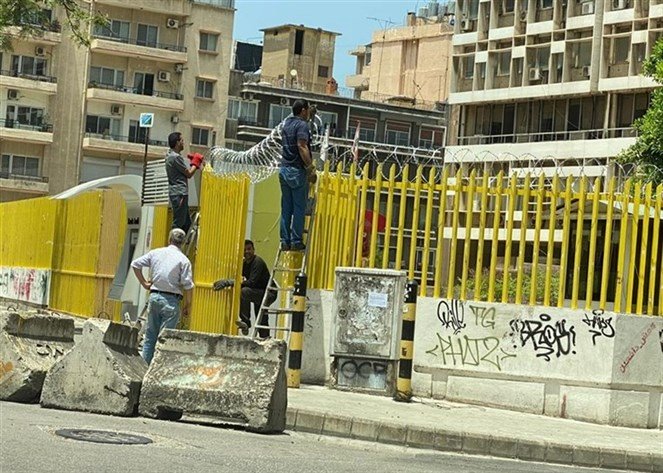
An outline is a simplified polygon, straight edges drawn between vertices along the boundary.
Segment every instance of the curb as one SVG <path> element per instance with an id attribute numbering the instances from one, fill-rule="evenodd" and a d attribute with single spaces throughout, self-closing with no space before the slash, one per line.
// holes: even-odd
<path id="1" fill-rule="evenodd" d="M 616 469 L 659 473 L 663 473 L 663 453 L 647 453 L 631 452 L 624 449 L 604 449 L 581 445 L 559 444 L 534 440 L 515 439 L 510 437 L 439 429 L 430 429 L 397 424 L 376 422 L 366 419 L 318 412 L 304 409 L 288 408 L 286 422 L 287 430 L 361 440 L 416 448 L 475 455 L 487 455 L 504 458 L 588 467 Z"/>

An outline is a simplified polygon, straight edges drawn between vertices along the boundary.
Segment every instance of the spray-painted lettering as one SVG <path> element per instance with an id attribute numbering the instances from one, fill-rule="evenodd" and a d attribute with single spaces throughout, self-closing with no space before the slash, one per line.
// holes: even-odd
<path id="1" fill-rule="evenodd" d="M 612 317 L 605 317 L 603 310 L 598 309 L 592 311 L 592 317 L 585 313 L 582 321 L 589 327 L 589 331 L 592 335 L 592 339 L 593 345 L 596 345 L 596 338 L 602 336 L 608 338 L 613 338 L 615 335 L 615 331 L 612 325 Z"/>
<path id="2" fill-rule="evenodd" d="M 464 306 L 461 301 L 454 299 L 448 301 L 443 299 L 438 305 L 437 312 L 437 316 L 443 327 L 454 331 L 454 334 L 458 334 L 466 326 L 464 322 Z"/>
<path id="3" fill-rule="evenodd" d="M 572 325 L 567 327 L 565 319 L 561 319 L 551 322 L 551 316 L 547 314 L 541 314 L 538 320 L 525 320 L 515 319 L 510 321 L 510 326 L 512 331 L 509 335 L 518 335 L 522 347 L 530 344 L 536 353 L 536 357 L 543 357 L 546 361 L 550 361 L 552 355 L 559 357 L 570 354 L 575 354 L 575 349 L 576 336 L 575 329 Z"/>
<path id="4" fill-rule="evenodd" d="M 505 352 L 500 346 L 500 341 L 497 337 L 471 338 L 465 335 L 461 337 L 443 336 L 438 333 L 438 344 L 432 349 L 425 352 L 435 356 L 441 356 L 443 365 L 464 366 L 470 366 L 491 365 L 499 371 L 502 371 L 502 362 L 506 359 L 515 357 L 515 355 Z"/>
<path id="5" fill-rule="evenodd" d="M 493 329 L 495 326 L 495 319 L 496 311 L 494 307 L 488 307 L 469 305 L 470 309 L 475 317 L 475 325 L 479 327 L 489 328 Z"/>

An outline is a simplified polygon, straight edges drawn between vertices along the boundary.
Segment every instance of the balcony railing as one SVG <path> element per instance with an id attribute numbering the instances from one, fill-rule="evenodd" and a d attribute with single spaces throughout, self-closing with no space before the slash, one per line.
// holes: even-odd
<path id="1" fill-rule="evenodd" d="M 53 128 L 52 124 L 43 123 L 39 124 L 31 124 L 21 123 L 15 119 L 0 119 L 0 127 L 33 131 L 42 132 L 53 133 Z"/>
<path id="2" fill-rule="evenodd" d="M 149 96 L 163 98 L 167 98 L 177 100 L 183 100 L 183 94 L 158 91 L 154 91 L 150 94 L 144 93 L 143 89 L 132 87 L 111 85 L 98 83 L 94 82 L 89 82 L 88 87 L 122 92 L 132 94 Z"/>
<path id="3" fill-rule="evenodd" d="M 347 98 L 355 98 L 355 89 L 346 87 L 337 87 L 331 88 L 324 84 L 321 84 L 298 81 L 294 79 L 269 77 L 252 74 L 246 74 L 244 78 L 244 84 L 249 84 L 262 85 L 279 88 L 293 90 L 297 90 Z M 366 91 L 361 91 L 361 100 L 423 110 L 434 110 L 446 112 L 446 104 L 439 102 L 427 101 L 411 97 L 397 96 Z"/>
<path id="4" fill-rule="evenodd" d="M 126 136 L 111 134 L 104 133 L 100 133 L 86 132 L 85 135 L 86 138 L 92 138 L 119 142 L 134 143 L 144 145 L 144 138 L 140 137 L 132 136 Z M 167 142 L 153 139 L 149 139 L 147 144 L 154 146 L 158 146 L 167 147 Z"/>
<path id="5" fill-rule="evenodd" d="M 548 132 L 540 132 L 517 134 L 491 135 L 479 135 L 459 137 L 458 142 L 459 146 L 468 145 L 496 144 L 517 143 L 529 143 L 549 141 L 562 141 L 591 140 L 615 138 L 633 138 L 638 136 L 637 131 L 631 127 L 585 130 L 560 131 Z"/>
<path id="6" fill-rule="evenodd" d="M 25 180 L 39 182 L 48 182 L 48 177 L 40 176 L 25 175 L 17 173 L 9 172 L 5 172 L 3 170 L 0 174 L 0 179 L 10 179 Z"/>
<path id="7" fill-rule="evenodd" d="M 57 78 L 55 77 L 45 75 L 41 75 L 22 73 L 18 71 L 14 70 L 0 70 L 0 75 L 7 76 L 15 77 L 44 82 L 55 83 L 57 82 Z"/>
<path id="8" fill-rule="evenodd" d="M 133 38 L 116 37 L 108 36 L 100 34 L 93 34 L 94 38 L 128 44 L 141 46 L 177 52 L 188 52 L 186 47 L 173 44 L 153 42 L 154 41 L 140 40 Z"/>

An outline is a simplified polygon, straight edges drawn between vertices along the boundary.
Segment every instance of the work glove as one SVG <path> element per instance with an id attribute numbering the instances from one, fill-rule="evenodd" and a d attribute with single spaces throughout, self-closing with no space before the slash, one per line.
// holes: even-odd
<path id="1" fill-rule="evenodd" d="M 315 184 L 317 181 L 317 174 L 315 168 L 313 164 L 312 164 L 306 168 L 307 175 L 307 179 L 310 184 Z"/>
<path id="2" fill-rule="evenodd" d="M 187 156 L 188 158 L 191 162 L 192 166 L 199 168 L 202 166 L 202 162 L 204 161 L 204 157 L 202 154 L 198 153 L 189 153 Z"/>
<path id="3" fill-rule="evenodd" d="M 231 287 L 233 287 L 235 283 L 234 279 L 220 279 L 213 283 L 213 290 L 216 291 L 222 290 Z"/>

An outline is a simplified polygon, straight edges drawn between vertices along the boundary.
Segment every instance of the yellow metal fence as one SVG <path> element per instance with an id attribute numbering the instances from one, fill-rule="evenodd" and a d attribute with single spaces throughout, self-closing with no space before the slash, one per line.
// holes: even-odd
<path id="1" fill-rule="evenodd" d="M 407 166 L 396 179 L 397 167 L 393 166 L 385 173 L 380 165 L 372 169 L 367 163 L 359 173 L 354 164 L 348 173 L 325 168 L 318 189 L 316 218 L 309 263 L 309 287 L 333 289 L 335 267 L 342 266 L 403 269 L 420 282 L 420 294 L 441 297 L 612 310 L 627 313 L 663 315 L 663 251 L 661 247 L 663 188 L 631 180 L 621 183 L 616 180 L 535 176 L 469 175 L 431 168 L 418 167 L 412 177 Z"/>

